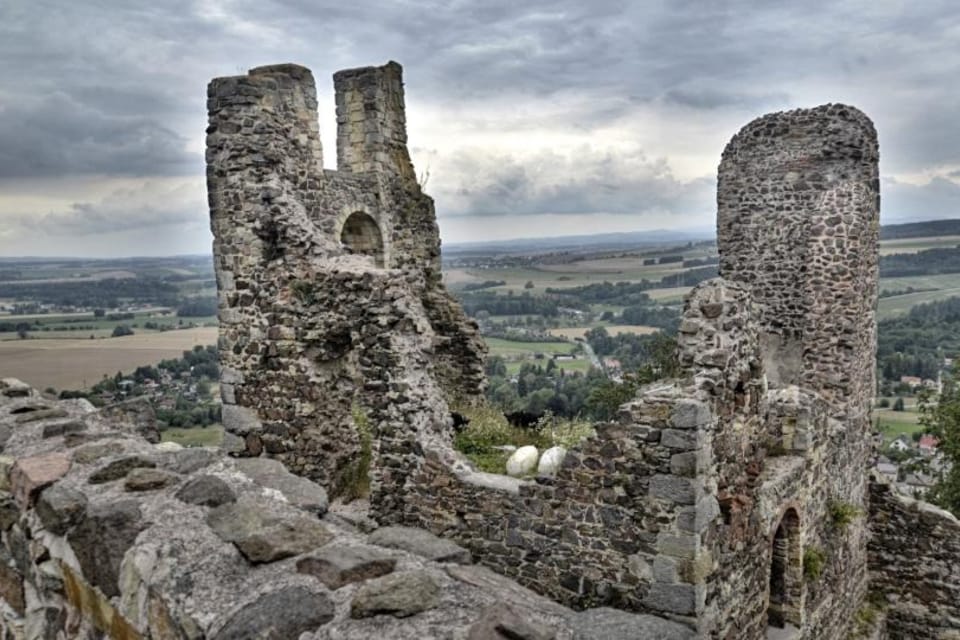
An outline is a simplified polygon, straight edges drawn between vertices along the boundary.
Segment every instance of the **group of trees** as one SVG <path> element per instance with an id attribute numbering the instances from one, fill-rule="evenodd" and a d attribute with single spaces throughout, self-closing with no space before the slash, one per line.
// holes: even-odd
<path id="1" fill-rule="evenodd" d="M 0 283 L 0 298 L 19 300 L 28 300 L 38 304 L 52 305 L 57 307 L 114 308 L 119 306 L 121 300 L 143 304 L 154 304 L 162 306 L 175 306 L 180 298 L 179 290 L 175 285 L 160 279 L 152 278 L 107 278 L 100 280 L 49 282 L 45 281 L 36 282 L 28 280 L 14 282 Z"/>
<path id="2" fill-rule="evenodd" d="M 951 248 L 934 248 L 919 251 L 915 253 L 893 254 L 881 256 L 879 265 L 881 277 L 895 277 L 918 276 L 952 273 L 960 273 L 960 246 Z"/>
<path id="3" fill-rule="evenodd" d="M 914 306 L 902 317 L 884 320 L 878 324 L 878 343 L 877 364 L 881 377 L 889 381 L 897 381 L 904 375 L 936 379 L 941 368 L 945 354 L 960 354 L 960 296 Z"/>
<path id="4" fill-rule="evenodd" d="M 675 356 L 675 338 L 664 332 L 643 336 L 624 334 L 611 337 L 601 328 L 588 331 L 587 339 L 599 355 L 616 357 L 623 362 L 626 373 L 622 381 L 611 380 L 604 371 L 594 368 L 585 373 L 564 371 L 550 358 L 543 364 L 532 362 L 524 362 L 515 376 L 509 376 L 505 360 L 498 356 L 489 357 L 486 370 L 489 380 L 487 396 L 492 403 L 506 413 L 517 411 L 539 414 L 548 411 L 562 417 L 584 417 L 596 420 L 608 420 L 614 416 L 618 407 L 632 397 L 638 386 L 658 379 L 678 375 L 679 369 Z"/>
<path id="5" fill-rule="evenodd" d="M 956 364 L 951 373 L 944 381 L 943 388 L 936 402 L 921 402 L 920 407 L 922 425 L 939 440 L 938 451 L 942 453 L 947 463 L 940 474 L 935 485 L 927 495 L 926 499 L 952 512 L 960 518 L 960 364 Z"/>

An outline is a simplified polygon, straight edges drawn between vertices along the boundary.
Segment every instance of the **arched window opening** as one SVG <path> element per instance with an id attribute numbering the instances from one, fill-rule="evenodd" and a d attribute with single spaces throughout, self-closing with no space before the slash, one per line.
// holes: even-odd
<path id="1" fill-rule="evenodd" d="M 343 226 L 340 241 L 342 246 L 349 252 L 355 254 L 371 256 L 378 267 L 384 267 L 384 246 L 381 231 L 376 221 L 369 215 L 363 212 L 355 212 L 348 217 Z"/>
<path id="2" fill-rule="evenodd" d="M 803 578 L 800 544 L 800 522 L 798 512 L 791 507 L 784 514 L 772 539 L 769 591 L 768 621 L 769 627 L 785 631 L 770 637 L 785 638 L 795 637 L 791 632 L 799 632 L 801 621 Z"/>

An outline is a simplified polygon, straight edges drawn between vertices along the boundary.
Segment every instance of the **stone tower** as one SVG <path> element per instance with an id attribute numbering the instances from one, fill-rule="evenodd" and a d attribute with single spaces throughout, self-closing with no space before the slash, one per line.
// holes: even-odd
<path id="1" fill-rule="evenodd" d="M 419 389 L 437 389 L 434 415 L 415 418 L 420 428 L 442 431 L 450 419 L 444 401 L 470 401 L 482 394 L 484 346 L 475 327 L 444 289 L 440 280 L 439 237 L 432 200 L 420 190 L 407 150 L 401 66 L 392 62 L 384 66 L 341 71 L 335 75 L 338 171 L 324 170 L 317 118 L 316 88 L 310 70 L 292 64 L 254 68 L 247 75 L 214 79 L 208 89 L 207 177 L 220 308 L 220 339 L 224 425 L 238 454 L 257 455 L 264 451 L 283 460 L 290 468 L 336 489 L 357 459 L 362 445 L 355 423 L 391 403 L 392 420 L 406 420 L 396 414 L 396 396 L 425 376 L 430 382 Z"/>

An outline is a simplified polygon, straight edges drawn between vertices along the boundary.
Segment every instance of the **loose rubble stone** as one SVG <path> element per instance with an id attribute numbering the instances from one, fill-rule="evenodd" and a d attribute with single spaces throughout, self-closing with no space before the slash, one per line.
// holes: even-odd
<path id="1" fill-rule="evenodd" d="M 57 407 L 55 408 L 46 408 L 38 409 L 23 413 L 17 416 L 15 422 L 18 424 L 25 424 L 38 421 L 66 417 L 70 414 L 62 408 Z"/>
<path id="2" fill-rule="evenodd" d="M 463 564 L 468 564 L 472 561 L 470 552 L 456 544 L 448 540 L 440 538 L 423 529 L 397 526 L 391 526 L 378 529 L 369 535 L 368 540 L 371 544 L 385 547 L 399 549 L 439 562 L 451 562 Z"/>
<path id="3" fill-rule="evenodd" d="M 24 591 L 23 576 L 15 569 L 5 562 L 0 559 L 0 598 L 5 602 L 18 614 L 22 616 L 26 611 L 26 603 Z"/>
<path id="4" fill-rule="evenodd" d="M 527 622 L 513 609 L 505 603 L 497 603 L 485 609 L 479 620 L 470 627 L 467 636 L 467 640 L 554 640 L 556 634 L 553 630 Z"/>
<path id="5" fill-rule="evenodd" d="M 9 529 L 19 518 L 21 511 L 10 492 L 3 491 L 0 494 L 0 530 L 5 531 Z"/>
<path id="6" fill-rule="evenodd" d="M 508 459 L 506 465 L 507 473 L 511 476 L 518 477 L 530 474 L 536 470 L 539 453 L 537 448 L 532 445 L 526 445 L 516 450 Z"/>
<path id="7" fill-rule="evenodd" d="M 115 460 L 102 467 L 90 475 L 88 482 L 91 484 L 99 484 L 113 481 L 126 477 L 129 472 L 137 468 L 152 468 L 156 467 L 156 462 L 138 455 L 131 455 Z"/>
<path id="8" fill-rule="evenodd" d="M 679 623 L 671 622 L 654 616 L 633 614 L 619 610 L 607 608 L 595 608 L 581 612 L 572 618 L 571 625 L 574 630 L 574 640 L 636 640 L 648 638 L 658 640 L 694 640 L 697 636 L 692 630 Z"/>
<path id="9" fill-rule="evenodd" d="M 207 523 L 222 540 L 233 543 L 249 562 L 256 563 L 267 563 L 314 550 L 328 543 L 334 536 L 317 520 L 295 512 L 277 514 L 271 513 L 266 500 L 244 496 L 239 501 L 214 508 L 207 516 Z"/>
<path id="10" fill-rule="evenodd" d="M 216 476 L 208 475 L 200 475 L 191 479 L 177 492 L 176 497 L 186 503 L 210 507 L 216 507 L 236 501 L 236 495 L 232 488 L 224 481 Z"/>
<path id="11" fill-rule="evenodd" d="M 330 589 L 335 590 L 349 583 L 356 582 L 378 577 L 393 572 L 397 560 L 369 546 L 347 546 L 330 544 L 318 551 L 297 561 L 297 572 L 314 576 Z"/>
<path id="12" fill-rule="evenodd" d="M 14 398 L 29 397 L 32 392 L 32 388 L 27 384 L 15 378 L 5 378 L 0 383 L 3 395 L 9 398 Z"/>
<path id="13" fill-rule="evenodd" d="M 302 633 L 316 630 L 334 618 L 334 606 L 326 595 L 312 591 L 303 586 L 290 586 L 267 594 L 241 607 L 213 637 L 213 640 L 281 640 L 298 638 Z"/>
<path id="14" fill-rule="evenodd" d="M 160 469 L 139 467 L 131 470 L 127 475 L 124 482 L 125 489 L 132 492 L 141 491 L 146 491 L 159 489 L 176 482 L 180 476 Z"/>
<path id="15" fill-rule="evenodd" d="M 325 513 L 328 507 L 328 500 L 326 491 L 314 482 L 290 473 L 281 462 L 267 458 L 241 458 L 236 461 L 237 468 L 260 486 L 280 491 L 287 500 L 293 505 L 308 511 L 321 515 Z"/>
<path id="16" fill-rule="evenodd" d="M 204 447 L 190 447 L 171 452 L 168 452 L 163 462 L 163 467 L 176 473 L 186 475 L 210 466 L 219 460 L 220 456 L 215 449 Z"/>
<path id="17" fill-rule="evenodd" d="M 90 443 L 77 448 L 72 455 L 72 460 L 77 463 L 82 464 L 90 464 L 102 458 L 121 453 L 123 451 L 123 447 L 121 443 L 114 441 L 108 441 L 110 442 Z"/>
<path id="18" fill-rule="evenodd" d="M 142 519 L 138 500 L 126 499 L 88 506 L 85 518 L 69 532 L 67 540 L 79 562 L 85 577 L 108 597 L 119 596 L 118 579 L 120 566 L 125 553 L 133 544 L 138 534 L 148 526 Z"/>
<path id="19" fill-rule="evenodd" d="M 73 526 L 82 521 L 86 513 L 88 501 L 86 496 L 77 490 L 66 487 L 61 484 L 56 484 L 46 489 L 40 494 L 35 507 L 36 512 L 44 526 L 47 530 L 57 535 L 64 535 Z"/>
<path id="20" fill-rule="evenodd" d="M 565 448 L 561 446 L 555 446 L 546 450 L 540 458 L 537 469 L 538 474 L 545 475 L 555 475 L 559 469 L 567 452 Z"/>
<path id="21" fill-rule="evenodd" d="M 68 472 L 70 465 L 70 459 L 63 453 L 52 453 L 42 455 L 18 459 L 12 469 L 10 478 L 11 490 L 17 502 L 22 509 L 30 506 L 35 496 L 44 488 L 55 482 Z"/>
<path id="22" fill-rule="evenodd" d="M 71 421 L 53 423 L 44 425 L 42 436 L 43 439 L 54 437 L 63 436 L 67 434 L 74 434 L 82 432 L 86 430 L 87 426 L 85 422 L 81 420 L 69 420 Z"/>
<path id="23" fill-rule="evenodd" d="M 412 571 L 393 574 L 367 582 L 357 589 L 351 602 L 351 618 L 362 618 L 385 614 L 400 618 L 411 616 L 434 607 L 439 603 L 440 587 L 428 573 L 423 571 Z"/>

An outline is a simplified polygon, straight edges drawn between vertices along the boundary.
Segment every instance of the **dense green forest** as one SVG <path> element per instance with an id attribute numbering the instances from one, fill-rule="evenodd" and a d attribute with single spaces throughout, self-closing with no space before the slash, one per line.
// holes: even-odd
<path id="1" fill-rule="evenodd" d="M 880 321 L 878 325 L 878 369 L 883 379 L 896 380 L 905 375 L 936 379 L 946 357 L 955 358 L 960 352 L 960 296 L 915 306 L 902 317 Z"/>

